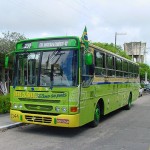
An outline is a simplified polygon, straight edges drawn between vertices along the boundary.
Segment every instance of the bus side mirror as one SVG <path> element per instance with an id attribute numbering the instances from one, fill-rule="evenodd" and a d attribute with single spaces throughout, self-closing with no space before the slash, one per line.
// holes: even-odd
<path id="1" fill-rule="evenodd" d="M 88 65 L 92 65 L 93 63 L 93 55 L 92 54 L 88 52 L 88 53 L 85 54 L 85 64 Z"/>
<path id="2" fill-rule="evenodd" d="M 5 68 L 8 68 L 9 56 L 5 56 Z"/>

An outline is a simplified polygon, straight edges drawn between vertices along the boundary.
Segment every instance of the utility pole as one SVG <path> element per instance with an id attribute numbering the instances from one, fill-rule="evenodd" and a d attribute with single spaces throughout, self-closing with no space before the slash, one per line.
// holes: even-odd
<path id="1" fill-rule="evenodd" d="M 150 47 L 146 48 L 145 46 L 144 51 L 144 63 L 147 63 L 146 56 L 147 52 L 148 54 L 147 49 L 150 49 Z"/>
<path id="2" fill-rule="evenodd" d="M 115 32 L 115 49 L 116 47 L 117 39 L 117 35 L 127 35 L 127 33 L 119 33 Z"/>

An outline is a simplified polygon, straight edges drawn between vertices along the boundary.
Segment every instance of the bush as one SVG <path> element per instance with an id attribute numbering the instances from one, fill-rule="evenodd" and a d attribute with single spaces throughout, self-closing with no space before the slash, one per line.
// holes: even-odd
<path id="1" fill-rule="evenodd" d="M 145 84 L 143 83 L 142 83 L 140 84 L 143 89 Z"/>
<path id="2" fill-rule="evenodd" d="M 8 94 L 6 95 L 0 95 L 0 113 L 5 113 L 9 112 L 10 108 L 10 95 Z"/>

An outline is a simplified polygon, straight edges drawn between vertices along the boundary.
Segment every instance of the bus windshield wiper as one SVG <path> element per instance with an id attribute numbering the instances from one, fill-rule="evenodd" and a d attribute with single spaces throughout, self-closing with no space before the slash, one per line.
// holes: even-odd
<path id="1" fill-rule="evenodd" d="M 52 91 L 54 79 L 54 64 L 51 65 L 50 78 L 50 88 Z"/>

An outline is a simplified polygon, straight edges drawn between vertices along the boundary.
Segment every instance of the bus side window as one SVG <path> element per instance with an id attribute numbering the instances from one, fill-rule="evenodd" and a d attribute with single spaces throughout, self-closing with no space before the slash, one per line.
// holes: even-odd
<path id="1" fill-rule="evenodd" d="M 107 76 L 113 76 L 114 78 L 115 74 L 115 68 L 114 57 L 111 55 L 107 54 L 106 57 L 107 73 Z"/>
<path id="2" fill-rule="evenodd" d="M 123 61 L 123 71 L 124 77 L 128 77 L 128 62 L 124 60 Z"/>
<path id="3" fill-rule="evenodd" d="M 95 58 L 95 75 L 100 76 L 105 76 L 106 75 L 105 60 L 105 54 L 101 52 L 95 50 L 94 54 Z"/>
<path id="4" fill-rule="evenodd" d="M 129 62 L 129 77 L 132 78 L 133 76 L 133 64 Z"/>
<path id="5" fill-rule="evenodd" d="M 122 77 L 123 73 L 122 75 L 122 59 L 118 58 L 116 58 L 116 76 L 118 77 Z"/>
<path id="6" fill-rule="evenodd" d="M 139 71 L 139 67 L 136 65 L 134 65 L 133 70 L 133 77 L 136 78 L 138 77 Z"/>

